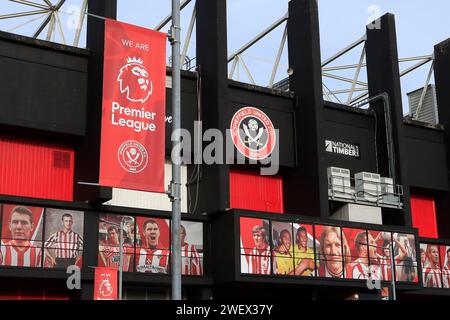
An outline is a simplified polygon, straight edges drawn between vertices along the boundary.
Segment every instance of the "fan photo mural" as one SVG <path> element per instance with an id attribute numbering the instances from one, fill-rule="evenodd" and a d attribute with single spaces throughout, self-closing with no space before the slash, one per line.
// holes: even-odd
<path id="1" fill-rule="evenodd" d="M 391 256 L 392 234 L 389 232 L 368 230 L 369 238 L 369 261 L 371 265 L 371 269 L 372 279 L 377 280 L 388 281 L 392 281 L 392 270 L 391 265 L 393 261 L 391 263 Z"/>
<path id="2" fill-rule="evenodd" d="M 418 283 L 418 272 L 415 242 L 415 236 L 411 234 L 393 233 L 392 239 L 394 246 L 394 259 L 396 268 L 395 271 L 396 277 L 396 281 L 401 282 L 407 282 Z"/>

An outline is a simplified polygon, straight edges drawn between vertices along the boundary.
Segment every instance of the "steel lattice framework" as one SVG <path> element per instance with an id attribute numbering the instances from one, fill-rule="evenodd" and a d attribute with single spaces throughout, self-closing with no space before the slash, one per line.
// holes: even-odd
<path id="1" fill-rule="evenodd" d="M 348 105 L 355 105 L 363 99 L 368 98 L 368 87 L 367 80 L 362 79 L 366 67 L 365 58 L 365 46 L 366 36 L 364 35 L 322 62 L 323 94 L 325 100 L 337 102 Z M 0 15 L 0 20 L 13 19 L 29 16 L 31 19 L 4 31 L 12 32 L 33 22 L 43 19 L 30 36 L 34 38 L 42 38 L 48 41 L 55 41 L 55 34 L 59 33 L 63 44 L 67 44 L 66 38 L 68 38 L 61 22 L 60 14 L 72 14 L 64 11 L 64 5 L 68 2 L 64 0 L 44 0 L 40 3 L 36 0 L 32 1 L 26 0 L 2 0 L 19 4 L 22 10 L 15 13 Z M 244 55 L 248 50 L 261 41 L 276 29 L 282 26 L 283 30 L 275 58 L 271 64 L 271 69 L 266 87 L 284 90 L 289 90 L 289 82 L 287 78 L 275 83 L 275 79 L 280 66 L 283 54 L 287 45 L 288 13 L 286 13 L 275 21 L 228 57 L 229 69 L 229 78 L 240 81 L 239 70 L 243 70 L 250 83 L 256 85 L 255 78 L 245 60 Z M 433 55 L 428 55 L 400 58 L 398 63 L 416 63 L 399 72 L 402 78 L 426 64 L 430 64 L 428 75 L 426 79 L 416 114 L 412 115 L 416 120 L 420 113 L 427 90 L 433 75 Z M 182 48 L 181 61 L 184 69 L 189 70 L 194 69 L 193 62 L 195 58 L 191 59 L 186 56 L 191 45 L 196 19 L 195 0 Z M 79 46 L 80 39 L 87 10 L 87 0 L 81 0 L 72 46 Z M 353 64 L 331 65 L 342 57 L 359 49 L 360 51 L 358 62 Z M 155 26 L 155 30 L 161 30 L 171 22 L 172 17 L 169 13 Z M 193 0 L 181 0 L 180 6 L 183 11 Z M 331 88 L 325 83 L 326 79 L 333 80 L 333 85 L 340 88 Z M 337 73 L 341 71 L 353 72 L 353 76 L 343 76 Z"/>
<path id="2" fill-rule="evenodd" d="M 42 21 L 30 35 L 31 37 L 44 39 L 48 41 L 55 41 L 56 35 L 58 33 L 63 44 L 68 44 L 68 32 L 73 33 L 68 27 L 64 28 L 61 17 L 61 14 L 71 15 L 76 17 L 74 29 L 74 35 L 71 45 L 78 47 L 87 9 L 87 4 L 88 0 L 81 0 L 80 8 L 80 12 L 66 12 L 64 7 L 67 2 L 66 0 L 43 0 L 43 2 L 23 0 L 2 0 L 19 4 L 18 9 L 20 11 L 13 13 L 0 15 L 0 20 L 10 19 L 11 20 L 23 17 L 30 17 L 30 19 L 6 30 L 8 32 L 13 32 L 23 27 L 31 25 L 33 22 Z"/>

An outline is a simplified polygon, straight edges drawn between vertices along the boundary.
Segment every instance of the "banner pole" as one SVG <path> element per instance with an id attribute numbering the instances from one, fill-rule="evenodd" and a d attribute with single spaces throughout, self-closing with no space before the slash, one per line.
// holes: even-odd
<path id="1" fill-rule="evenodd" d="M 124 244 L 123 234 L 124 226 L 123 217 L 120 223 L 119 238 L 120 238 L 119 243 L 120 241 L 119 256 L 119 300 L 122 300 L 122 295 L 123 267 L 123 242 Z"/>
<path id="2" fill-rule="evenodd" d="M 171 243 L 172 251 L 171 249 L 172 296 L 172 300 L 181 300 L 181 249 L 180 236 L 181 214 L 181 191 L 180 193 L 181 179 L 180 169 L 181 163 L 181 155 L 177 152 L 172 152 L 171 156 L 172 160 L 172 178 L 170 192 L 171 190 L 172 210 L 171 235 L 172 239 Z M 172 0 L 172 24 L 170 32 L 170 40 L 172 47 L 172 115 L 173 119 L 172 136 L 172 150 L 176 150 L 175 148 L 181 141 L 180 133 L 181 123 L 180 109 L 181 99 L 181 87 L 180 70 L 181 66 L 180 55 L 180 4 L 179 0 Z"/>

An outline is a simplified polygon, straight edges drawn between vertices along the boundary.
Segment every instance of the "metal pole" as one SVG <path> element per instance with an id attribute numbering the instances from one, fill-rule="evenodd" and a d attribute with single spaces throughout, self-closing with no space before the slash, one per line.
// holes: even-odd
<path id="1" fill-rule="evenodd" d="M 169 15 L 161 21 L 155 28 L 155 30 L 159 31 L 172 20 L 172 15 Z M 180 6 L 180 10 L 184 9 L 184 7 L 188 5 L 191 1 L 192 0 L 184 0 L 181 4 Z"/>
<path id="2" fill-rule="evenodd" d="M 391 255 L 390 259 L 391 273 L 392 291 L 392 295 L 394 302 L 396 299 L 396 285 L 395 278 L 394 265 L 393 261 L 394 259 L 394 255 L 393 244 L 392 241 L 390 247 L 391 251 L 390 255 Z"/>
<path id="3" fill-rule="evenodd" d="M 120 240 L 119 257 L 119 300 L 122 300 L 122 286 L 123 266 L 123 232 L 124 228 L 123 217 L 120 224 L 119 237 Z"/>
<path id="4" fill-rule="evenodd" d="M 181 211 L 181 191 L 180 193 L 181 179 L 180 169 L 181 163 L 181 156 L 178 152 L 172 153 L 172 175 L 171 188 L 172 212 L 171 233 L 172 243 L 171 250 L 172 296 L 172 300 L 181 300 L 181 246 L 180 239 Z M 180 135 L 181 121 L 181 90 L 180 69 L 181 65 L 180 56 L 180 4 L 179 0 L 172 0 L 172 24 L 170 33 L 172 49 L 172 114 L 173 118 L 172 139 L 172 143 L 173 149 L 180 143 L 181 139 Z"/>

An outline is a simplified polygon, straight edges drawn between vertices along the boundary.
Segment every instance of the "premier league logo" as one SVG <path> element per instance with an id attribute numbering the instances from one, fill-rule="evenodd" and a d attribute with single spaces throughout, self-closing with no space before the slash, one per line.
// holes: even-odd
<path id="1" fill-rule="evenodd" d="M 147 165 L 148 161 L 148 155 L 147 151 L 143 145 L 136 141 L 129 140 L 125 142 L 119 147 L 118 154 L 118 159 L 123 169 L 130 173 L 138 173 L 145 169 Z"/>
<path id="2" fill-rule="evenodd" d="M 120 85 L 120 89 L 121 93 L 126 93 L 127 99 L 133 102 L 139 102 L 144 103 L 149 97 L 152 93 L 153 89 L 152 83 L 149 77 L 149 73 L 142 59 L 133 57 L 133 58 L 127 57 L 127 64 L 123 66 L 120 70 L 117 80 Z"/>
<path id="3" fill-rule="evenodd" d="M 110 279 L 106 279 L 102 281 L 99 286 L 99 291 L 102 296 L 102 297 L 107 298 L 111 296 L 113 292 L 113 288 L 109 280 Z"/>
<path id="4" fill-rule="evenodd" d="M 233 117 L 230 128 L 230 132 L 235 146 L 241 154 L 250 159 L 257 160 L 263 159 L 269 156 L 275 147 L 276 139 L 276 135 L 274 127 L 271 121 L 265 113 L 256 108 L 250 107 L 246 107 L 237 111 Z"/>

